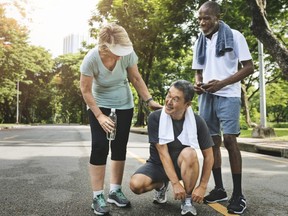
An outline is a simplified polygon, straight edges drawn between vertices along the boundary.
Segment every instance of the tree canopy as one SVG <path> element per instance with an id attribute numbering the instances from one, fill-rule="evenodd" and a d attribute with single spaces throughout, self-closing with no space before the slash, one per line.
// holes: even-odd
<path id="1" fill-rule="evenodd" d="M 20 100 L 20 122 L 25 123 L 87 123 L 86 107 L 79 89 L 79 67 L 85 54 L 92 46 L 87 46 L 80 53 L 61 55 L 54 59 L 48 51 L 43 48 L 29 44 L 29 31 L 23 23 L 6 16 L 5 9 L 6 4 L 0 3 L 0 122 L 11 123 L 16 121 L 16 97 L 18 93 Z M 178 79 L 185 79 L 194 82 L 194 72 L 191 68 L 193 52 L 192 47 L 199 33 L 195 12 L 205 0 L 101 0 L 95 6 L 95 13 L 89 21 L 91 28 L 91 35 L 96 39 L 100 25 L 108 21 L 115 22 L 125 27 L 133 43 L 136 53 L 139 57 L 138 67 L 141 74 L 155 100 L 163 105 L 167 89 L 172 82 Z M 264 46 L 265 76 L 268 98 L 273 96 L 274 100 L 267 101 L 268 119 L 275 122 L 288 121 L 287 110 L 287 87 L 286 75 L 287 59 L 286 55 L 287 43 L 287 4 L 285 0 L 274 0 L 266 1 L 220 0 L 222 11 L 222 19 L 232 27 L 242 32 L 247 40 L 255 66 L 255 73 L 242 81 L 242 91 L 243 111 L 241 119 L 245 119 L 245 124 L 251 125 L 252 122 L 259 123 L 259 73 L 257 40 L 261 41 Z M 132 87 L 135 100 L 135 114 L 133 122 L 136 126 L 142 126 L 146 124 L 146 119 L 149 111 Z M 193 101 L 193 108 L 197 112 L 197 96 Z M 20 13 L 25 16 L 23 8 L 16 5 Z M 15 86 L 19 83 L 19 93 Z M 21 4 L 27 0 L 20 0 Z M 13 0 L 11 4 L 19 1 Z"/>

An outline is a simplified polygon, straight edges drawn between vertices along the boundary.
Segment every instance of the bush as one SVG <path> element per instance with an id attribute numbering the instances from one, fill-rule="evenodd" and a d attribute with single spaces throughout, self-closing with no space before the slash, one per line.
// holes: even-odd
<path id="1" fill-rule="evenodd" d="M 274 123 L 270 124 L 273 125 L 270 127 L 277 128 L 288 128 L 288 123 Z"/>

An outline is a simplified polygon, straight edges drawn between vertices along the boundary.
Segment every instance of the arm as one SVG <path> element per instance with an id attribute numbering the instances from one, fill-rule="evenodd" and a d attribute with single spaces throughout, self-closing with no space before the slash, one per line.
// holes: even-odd
<path id="1" fill-rule="evenodd" d="M 243 67 L 239 69 L 236 73 L 229 77 L 223 80 L 212 80 L 207 83 L 209 84 L 206 84 L 202 87 L 208 92 L 213 93 L 221 89 L 226 86 L 237 82 L 240 81 L 248 76 L 254 72 L 254 68 L 252 60 L 246 60 L 248 61 L 243 61 L 241 62 L 243 66 Z"/>
<path id="2" fill-rule="evenodd" d="M 192 198 L 194 202 L 202 203 L 207 187 L 210 176 L 212 169 L 214 161 L 213 152 L 212 147 L 209 148 L 204 150 L 202 150 L 202 153 L 204 158 L 203 163 L 201 176 L 199 184 L 194 190 L 192 194 Z"/>
<path id="3" fill-rule="evenodd" d="M 85 102 L 91 110 L 97 119 L 100 125 L 101 125 L 105 132 L 112 130 L 114 124 L 108 116 L 104 115 L 97 105 L 95 100 L 92 94 L 92 87 L 93 77 L 88 76 L 81 74 L 80 79 L 80 86 L 81 92 Z M 109 123 L 109 125 L 105 124 L 107 125 L 103 124 L 108 121 Z"/>
<path id="4" fill-rule="evenodd" d="M 204 71 L 200 70 L 196 70 L 195 77 L 195 81 L 194 88 L 195 92 L 199 95 L 203 93 L 204 92 L 206 91 L 202 88 L 203 82 L 203 77 L 202 72 Z"/>
<path id="5" fill-rule="evenodd" d="M 178 177 L 175 170 L 172 160 L 169 154 L 167 145 L 164 145 L 156 144 L 156 147 L 158 152 L 165 171 L 172 185 L 174 193 L 174 199 L 178 200 L 182 200 L 185 199 L 186 195 L 185 189 L 184 188 L 179 181 Z"/>
<path id="6" fill-rule="evenodd" d="M 137 64 L 127 68 L 128 76 L 128 78 L 132 84 L 135 88 L 138 93 L 143 100 L 146 101 L 150 98 L 151 98 L 151 94 L 149 92 L 147 87 L 138 70 L 138 68 Z M 147 105 L 154 110 L 162 108 L 163 107 L 151 99 Z"/>

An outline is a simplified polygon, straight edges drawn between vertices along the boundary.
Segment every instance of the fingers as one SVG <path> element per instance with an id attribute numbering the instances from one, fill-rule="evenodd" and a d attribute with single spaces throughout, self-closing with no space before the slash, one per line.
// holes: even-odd
<path id="1" fill-rule="evenodd" d="M 111 132 L 111 131 L 114 127 L 114 123 L 111 123 L 111 120 L 108 118 L 105 120 L 100 124 L 104 131 L 107 132 Z"/>
<path id="2" fill-rule="evenodd" d="M 109 128 L 109 124 L 108 121 L 104 121 L 101 125 L 103 129 L 107 132 Z"/>
<path id="3" fill-rule="evenodd" d="M 192 198 L 193 202 L 200 203 L 198 204 L 203 204 L 203 197 L 195 195 L 192 194 Z"/>
<path id="4" fill-rule="evenodd" d="M 174 199 L 177 200 L 185 200 L 186 196 L 186 193 L 182 194 L 175 194 Z"/>

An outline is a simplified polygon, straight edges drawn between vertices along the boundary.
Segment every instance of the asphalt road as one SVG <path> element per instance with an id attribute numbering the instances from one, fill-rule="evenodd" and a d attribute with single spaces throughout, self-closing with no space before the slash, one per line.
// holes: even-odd
<path id="1" fill-rule="evenodd" d="M 92 199 L 92 195 L 87 168 L 89 162 L 90 146 L 90 130 L 88 126 L 33 126 L 6 130 L 0 130 L 0 216 L 45 216 L 63 215 L 79 216 L 94 215 L 90 207 Z M 288 216 L 288 188 L 287 184 L 288 174 L 288 159 L 246 152 L 242 152 L 243 162 L 243 191 L 248 201 L 248 210 L 242 215 L 261 216 L 269 215 Z M 123 190 L 132 203 L 132 208 L 120 209 L 111 204 L 110 209 L 112 216 L 169 216 L 180 215 L 180 202 L 173 200 L 171 189 L 169 192 L 168 203 L 163 205 L 156 205 L 152 203 L 153 191 L 142 195 L 136 195 L 131 192 L 128 186 L 130 177 L 133 173 L 148 157 L 148 151 L 147 136 L 131 133 L 128 148 L 125 174 L 123 182 Z M 226 215 L 225 207 L 228 203 L 222 203 L 222 205 L 210 206 L 204 204 L 196 206 L 199 215 L 211 216 Z M 231 195 L 232 185 L 227 152 L 223 148 L 223 179 L 228 195 Z M 106 195 L 109 188 L 109 164 L 108 162 L 105 190 Z M 208 184 L 209 190 L 213 188 L 213 177 Z M 201 153 L 198 151 L 200 160 L 202 160 Z"/>

